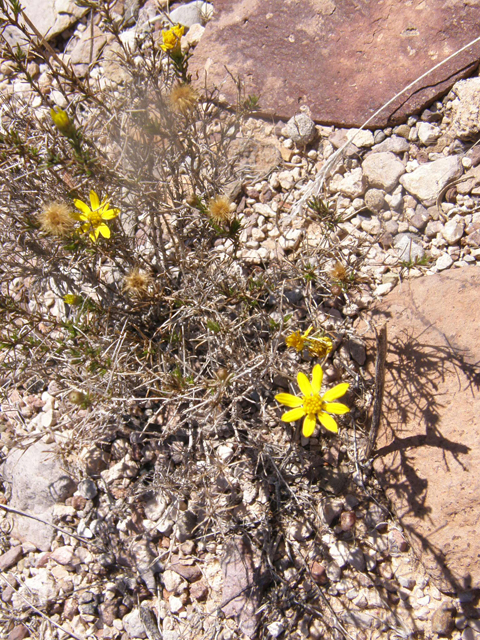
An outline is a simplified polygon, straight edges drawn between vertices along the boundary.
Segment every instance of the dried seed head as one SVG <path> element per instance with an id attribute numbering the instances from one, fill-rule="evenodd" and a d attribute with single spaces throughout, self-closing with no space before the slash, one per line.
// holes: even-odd
<path id="1" fill-rule="evenodd" d="M 38 217 L 42 231 L 57 236 L 66 236 L 72 231 L 75 224 L 75 219 L 71 210 L 65 203 L 59 202 L 52 202 L 46 205 Z"/>
<path id="2" fill-rule="evenodd" d="M 180 84 L 173 88 L 169 96 L 169 100 L 172 110 L 177 113 L 181 113 L 182 115 L 186 115 L 195 108 L 198 101 L 198 95 L 194 88 L 192 88 L 190 84 Z"/>
<path id="3" fill-rule="evenodd" d="M 230 221 L 232 217 L 231 208 L 231 201 L 227 196 L 221 195 L 210 200 L 208 204 L 208 213 L 213 222 L 220 224 Z"/>
<path id="4" fill-rule="evenodd" d="M 86 401 L 87 397 L 84 393 L 77 390 L 73 390 L 68 394 L 68 398 L 70 402 L 77 405 L 81 405 Z"/>
<path id="5" fill-rule="evenodd" d="M 230 375 L 228 370 L 226 368 L 222 367 L 221 367 L 216 371 L 216 377 L 221 381 L 226 381 L 229 375 Z"/>
<path id="6" fill-rule="evenodd" d="M 124 282 L 124 290 L 131 295 L 136 296 L 143 296 L 147 294 L 152 281 L 151 276 L 137 268 L 133 268 L 127 275 Z"/>
<path id="7" fill-rule="evenodd" d="M 334 279 L 343 281 L 347 279 L 347 270 L 345 266 L 339 262 L 336 262 L 330 272 L 330 276 Z"/>

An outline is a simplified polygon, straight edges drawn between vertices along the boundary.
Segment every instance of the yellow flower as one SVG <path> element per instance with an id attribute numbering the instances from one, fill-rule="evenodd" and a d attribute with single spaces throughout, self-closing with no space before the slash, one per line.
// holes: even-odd
<path id="1" fill-rule="evenodd" d="M 91 239 L 95 243 L 100 233 L 104 238 L 110 238 L 110 228 L 102 221 L 116 218 L 121 211 L 117 208 L 110 208 L 108 198 L 104 197 L 101 203 L 100 202 L 97 193 L 92 190 L 90 192 L 90 200 L 91 208 L 85 203 L 78 199 L 74 199 L 74 205 L 83 213 L 77 214 L 78 220 L 86 222 L 81 227 L 81 231 L 85 233 L 88 232 Z"/>
<path id="2" fill-rule="evenodd" d="M 309 335 L 313 328 L 313 326 L 310 326 L 305 333 L 301 334 L 299 331 L 295 331 L 295 332 L 286 337 L 285 342 L 287 347 L 291 347 L 295 348 L 297 352 L 303 351 L 306 342 Z"/>
<path id="3" fill-rule="evenodd" d="M 214 223 L 221 224 L 230 221 L 232 217 L 231 208 L 231 202 L 229 198 L 224 195 L 220 195 L 210 200 L 207 208 L 208 214 Z"/>
<path id="4" fill-rule="evenodd" d="M 333 347 L 333 343 L 331 339 L 327 336 L 320 337 L 316 337 L 308 338 L 307 343 L 310 354 L 319 358 L 325 358 L 332 351 Z"/>
<path id="5" fill-rule="evenodd" d="M 293 422 L 305 416 L 303 424 L 303 435 L 308 438 L 313 434 L 317 418 L 326 429 L 334 433 L 338 433 L 338 426 L 334 418 L 328 414 L 340 415 L 348 413 L 350 409 L 344 404 L 332 402 L 345 394 L 349 387 L 349 383 L 342 383 L 325 392 L 323 396 L 320 395 L 323 377 L 323 371 L 321 366 L 317 364 L 313 369 L 311 383 L 303 372 L 298 372 L 297 381 L 303 395 L 298 397 L 288 393 L 276 394 L 275 399 L 280 403 L 292 408 L 281 417 L 283 422 Z"/>
<path id="6" fill-rule="evenodd" d="M 83 302 L 83 298 L 81 296 L 73 294 L 67 294 L 63 296 L 63 298 L 64 302 L 70 305 L 79 305 Z"/>
<path id="7" fill-rule="evenodd" d="M 58 130 L 64 135 L 68 137 L 72 137 L 75 133 L 75 128 L 73 123 L 70 119 L 66 112 L 60 108 L 56 111 L 54 108 L 50 109 L 50 114 L 53 122 Z"/>
<path id="8" fill-rule="evenodd" d="M 198 100 L 198 96 L 195 90 L 192 88 L 190 84 L 179 84 L 173 88 L 169 96 L 169 100 L 172 110 L 183 115 L 187 114 L 193 110 Z"/>
<path id="9" fill-rule="evenodd" d="M 178 50 L 180 47 L 180 40 L 184 33 L 185 27 L 182 25 L 177 24 L 169 29 L 162 31 L 163 44 L 159 47 L 166 52 L 174 50 Z"/>
<path id="10" fill-rule="evenodd" d="M 38 217 L 42 231 L 58 236 L 64 236 L 69 234 L 72 230 L 75 224 L 75 215 L 67 205 L 61 202 L 52 202 L 46 205 Z"/>

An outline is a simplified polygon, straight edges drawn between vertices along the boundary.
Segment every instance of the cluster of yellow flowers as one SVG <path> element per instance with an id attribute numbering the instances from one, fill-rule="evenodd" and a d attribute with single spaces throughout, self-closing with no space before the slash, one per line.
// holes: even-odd
<path id="1" fill-rule="evenodd" d="M 310 335 L 314 327 L 310 326 L 302 335 L 300 331 L 296 331 L 289 335 L 285 340 L 286 346 L 295 348 L 297 352 L 301 352 L 306 347 L 307 347 L 311 355 L 321 358 L 325 358 L 333 350 L 333 344 L 331 339 L 327 336 L 314 337 Z"/>
<path id="2" fill-rule="evenodd" d="M 177 24 L 167 30 L 162 30 L 162 36 L 163 44 L 160 45 L 160 48 L 164 51 L 168 53 L 175 52 L 180 50 L 181 42 L 181 38 L 184 34 L 185 28 L 183 25 Z"/>
<path id="3" fill-rule="evenodd" d="M 109 228 L 103 221 L 113 219 L 119 215 L 121 209 L 115 208 L 111 208 L 107 196 L 101 202 L 96 192 L 92 190 L 90 192 L 90 206 L 81 200 L 75 198 L 74 205 L 81 212 L 79 213 L 72 211 L 69 206 L 61 202 L 54 202 L 47 204 L 39 215 L 40 226 L 42 230 L 50 234 L 58 236 L 65 236 L 72 232 L 76 222 L 81 222 L 80 231 L 89 235 L 90 239 L 94 242 L 98 241 L 99 234 L 106 238 L 110 238 L 111 233 Z"/>

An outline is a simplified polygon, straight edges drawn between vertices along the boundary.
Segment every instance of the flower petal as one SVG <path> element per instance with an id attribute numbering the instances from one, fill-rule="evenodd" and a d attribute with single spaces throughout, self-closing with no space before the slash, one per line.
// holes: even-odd
<path id="1" fill-rule="evenodd" d="M 311 325 L 304 333 L 302 337 L 305 338 L 310 334 L 313 329 L 313 325 Z"/>
<path id="2" fill-rule="evenodd" d="M 92 212 L 91 211 L 87 204 L 82 201 L 78 199 L 74 199 L 74 204 L 78 209 L 82 211 L 82 213 L 86 215 L 88 220 Z"/>
<path id="3" fill-rule="evenodd" d="M 329 390 L 324 394 L 322 399 L 326 402 L 329 402 L 338 398 L 344 395 L 348 389 L 350 385 L 347 383 L 341 383 Z"/>
<path id="4" fill-rule="evenodd" d="M 303 407 L 299 407 L 287 412 L 281 417 L 281 420 L 285 422 L 293 422 L 300 419 L 301 418 L 305 415 L 305 411 Z"/>
<path id="5" fill-rule="evenodd" d="M 315 429 L 316 423 L 316 419 L 315 414 L 310 414 L 305 417 L 303 424 L 303 436 L 307 438 L 310 437 L 313 433 Z"/>
<path id="6" fill-rule="evenodd" d="M 335 420 L 329 414 L 325 413 L 320 413 L 318 416 L 320 423 L 328 430 L 332 432 L 337 433 L 338 431 L 338 426 Z"/>
<path id="7" fill-rule="evenodd" d="M 289 407 L 300 407 L 303 403 L 303 399 L 287 393 L 280 393 L 275 396 L 275 399 L 279 402 Z"/>
<path id="8" fill-rule="evenodd" d="M 90 201 L 92 209 L 92 211 L 98 209 L 100 205 L 100 202 L 98 196 L 95 191 L 91 190 L 90 193 Z"/>
<path id="9" fill-rule="evenodd" d="M 297 375 L 297 381 L 301 391 L 304 396 L 310 396 L 312 393 L 312 388 L 310 382 L 305 374 L 301 372 L 300 371 Z"/>
<path id="10" fill-rule="evenodd" d="M 347 414 L 345 413 L 351 412 L 350 411 L 349 407 L 341 403 L 325 403 L 324 406 L 324 410 L 330 413 L 338 415 Z"/>
<path id="11" fill-rule="evenodd" d="M 108 206 L 105 210 L 101 212 L 101 218 L 105 220 L 112 219 L 118 216 L 121 210 L 117 208 L 109 209 Z"/>
<path id="12" fill-rule="evenodd" d="M 96 232 L 97 238 L 99 233 L 105 238 L 110 238 L 111 233 L 109 227 L 105 224 L 101 224 L 96 228 Z"/>
<path id="13" fill-rule="evenodd" d="M 318 364 L 314 366 L 312 374 L 312 390 L 314 394 L 319 394 L 322 385 L 323 377 L 323 368 Z"/>

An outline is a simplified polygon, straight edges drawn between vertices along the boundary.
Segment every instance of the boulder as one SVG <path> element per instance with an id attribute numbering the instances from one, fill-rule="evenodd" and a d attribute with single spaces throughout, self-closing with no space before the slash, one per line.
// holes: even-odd
<path id="1" fill-rule="evenodd" d="M 298 112 L 300 106 L 309 107 L 314 121 L 357 128 L 395 95 L 438 63 L 480 35 L 477 2 L 429 0 L 428 4 L 419 0 L 354 3 L 349 0 L 267 0 L 215 0 L 215 13 L 191 61 L 191 69 L 203 88 L 205 70 L 208 70 L 208 81 L 217 86 L 231 104 L 236 104 L 237 86 L 233 78 L 241 77 L 246 93 L 259 96 L 262 114 L 287 120 Z M 478 43 L 453 58 L 417 83 L 375 117 L 369 127 L 379 128 L 404 121 L 408 115 L 421 110 L 446 93 L 456 81 L 469 75 L 478 64 L 480 47 Z"/>
<path id="2" fill-rule="evenodd" d="M 372 312 L 370 318 L 377 326 L 388 322 L 388 348 L 385 372 L 385 392 L 382 420 L 377 437 L 374 466 L 379 480 L 387 493 L 414 550 L 429 573 L 443 591 L 456 593 L 480 587 L 480 539 L 478 535 L 478 519 L 480 511 L 480 367 L 480 345 L 478 339 L 478 310 L 480 306 L 480 268 L 471 267 L 436 274 L 404 282 L 382 300 Z"/>

